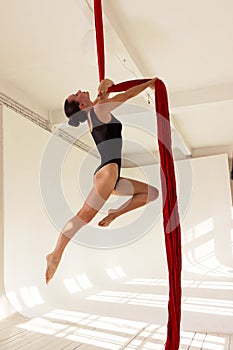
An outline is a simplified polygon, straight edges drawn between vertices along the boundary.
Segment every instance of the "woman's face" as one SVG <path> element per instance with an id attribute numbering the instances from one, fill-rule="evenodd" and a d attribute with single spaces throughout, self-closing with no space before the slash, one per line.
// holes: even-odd
<path id="1" fill-rule="evenodd" d="M 76 93 L 69 96 L 68 99 L 69 102 L 74 101 L 79 103 L 79 105 L 85 105 L 89 103 L 90 102 L 90 98 L 89 93 L 88 91 L 84 91 L 78 90 Z"/>

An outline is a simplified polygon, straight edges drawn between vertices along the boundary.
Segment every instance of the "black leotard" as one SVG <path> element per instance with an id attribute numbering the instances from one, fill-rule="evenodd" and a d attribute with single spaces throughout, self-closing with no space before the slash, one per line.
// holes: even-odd
<path id="1" fill-rule="evenodd" d="M 111 163 L 116 163 L 118 166 L 118 177 L 117 182 L 120 176 L 121 162 L 122 141 L 122 137 L 121 133 L 122 129 L 122 123 L 111 114 L 111 118 L 110 122 L 106 123 L 101 122 L 96 115 L 92 107 L 90 114 L 93 127 L 92 136 L 95 142 L 101 157 L 101 163 L 94 173 L 95 174 L 105 165 Z"/>

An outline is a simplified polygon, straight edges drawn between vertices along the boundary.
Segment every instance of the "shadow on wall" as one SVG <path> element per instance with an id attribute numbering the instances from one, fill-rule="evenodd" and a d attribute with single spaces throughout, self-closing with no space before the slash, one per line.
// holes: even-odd
<path id="1" fill-rule="evenodd" d="M 232 244 L 231 231 L 227 231 L 223 226 L 223 222 L 219 220 L 211 218 L 209 218 L 192 228 L 185 231 L 183 237 L 183 270 L 188 273 L 192 273 L 200 275 L 204 275 L 210 277 L 226 277 L 233 278 L 233 267 Z M 233 227 L 232 218 L 228 218 L 231 222 Z"/>
<path id="2" fill-rule="evenodd" d="M 232 209 L 232 216 L 224 228 L 223 221 L 217 216 L 208 218 L 199 224 L 183 232 L 183 312 L 184 310 L 183 319 L 186 329 L 190 329 L 203 330 L 200 326 L 200 314 L 203 322 L 206 318 L 206 331 L 217 329 L 221 332 L 231 333 L 232 329 L 230 325 L 232 323 L 233 309 L 232 296 L 233 284 L 232 280 L 233 274 L 232 238 L 233 228 L 233 207 Z M 232 227 L 231 231 L 228 227 Z"/>

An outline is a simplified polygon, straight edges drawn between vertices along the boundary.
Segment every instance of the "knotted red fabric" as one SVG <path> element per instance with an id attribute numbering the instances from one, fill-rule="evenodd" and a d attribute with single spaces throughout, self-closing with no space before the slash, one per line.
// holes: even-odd
<path id="1" fill-rule="evenodd" d="M 165 350 L 178 350 L 180 341 L 181 300 L 181 233 L 180 224 L 177 201 L 175 172 L 172 151 L 171 132 L 169 114 L 167 91 L 165 85 L 160 79 L 156 79 L 155 86 L 155 96 L 157 121 L 158 139 L 160 158 L 160 167 L 163 207 L 163 223 L 168 267 L 169 283 L 168 318 L 167 329 L 167 337 Z M 99 80 L 104 80 L 104 44 L 101 0 L 94 0 L 95 18 L 97 46 L 97 50 L 99 67 Z M 124 91 L 134 86 L 148 81 L 150 79 L 138 79 L 120 83 L 109 88 L 108 92 L 117 92 Z"/>

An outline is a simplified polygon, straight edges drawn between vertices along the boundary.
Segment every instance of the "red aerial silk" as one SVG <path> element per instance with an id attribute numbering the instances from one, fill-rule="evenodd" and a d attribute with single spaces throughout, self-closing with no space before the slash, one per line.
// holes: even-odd
<path id="1" fill-rule="evenodd" d="M 164 84 L 160 79 L 156 79 L 155 86 L 156 113 L 157 119 L 158 140 L 160 157 L 160 163 L 163 205 L 163 221 L 167 258 L 169 277 L 169 292 L 168 313 L 167 336 L 165 350 L 178 350 L 180 341 L 181 300 L 181 232 L 177 202 L 176 187 L 176 183 L 173 158 L 172 154 L 171 133 L 169 115 L 168 101 L 166 88 Z M 94 0 L 95 19 L 96 31 L 97 49 L 99 69 L 99 80 L 104 79 L 104 45 L 103 28 L 101 0 Z M 120 83 L 109 88 L 108 92 L 117 92 L 124 91 L 134 86 L 148 81 L 150 79 L 138 79 Z"/>

